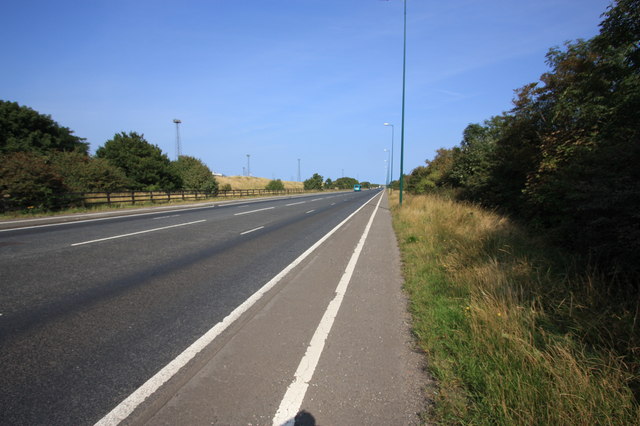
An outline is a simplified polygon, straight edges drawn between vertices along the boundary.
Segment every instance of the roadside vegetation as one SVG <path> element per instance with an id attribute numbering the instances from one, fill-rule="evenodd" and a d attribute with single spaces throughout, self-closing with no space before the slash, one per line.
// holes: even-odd
<path id="1" fill-rule="evenodd" d="M 513 110 L 466 127 L 459 146 L 439 149 L 434 157 L 405 177 L 408 194 L 402 208 L 394 207 L 394 220 L 403 255 L 406 283 L 411 300 L 415 333 L 440 386 L 431 420 L 439 423 L 494 424 L 640 424 L 640 323 L 640 118 L 640 0 L 617 0 L 604 12 L 599 34 L 592 39 L 569 42 L 562 48 L 551 48 L 547 56 L 548 71 L 536 82 L 517 89 Z"/>
<path id="2" fill-rule="evenodd" d="M 612 284 L 639 287 L 637 278 L 640 274 L 640 97 L 640 0 L 618 0 L 605 12 L 598 36 L 591 39 L 569 42 L 562 48 L 552 48 L 547 55 L 549 70 L 536 82 L 517 90 L 512 110 L 478 124 L 471 124 L 465 129 L 459 146 L 437 150 L 437 155 L 407 176 L 406 188 L 412 193 L 426 193 L 436 190 L 453 189 L 458 199 L 468 200 L 503 212 L 554 238 L 556 244 L 587 257 L 612 279 Z"/>
<path id="3" fill-rule="evenodd" d="M 471 204 L 459 202 L 441 195 L 406 196 L 400 209 L 397 204 L 397 195 L 392 199 L 394 223 L 402 253 L 406 289 L 409 294 L 414 333 L 421 348 L 425 352 L 430 371 L 438 381 L 434 407 L 425 420 L 445 424 L 640 424 L 640 410 L 637 399 L 639 388 L 640 346 L 637 321 L 640 307 L 634 294 L 610 285 L 610 278 L 596 271 L 582 269 L 583 261 L 531 234 L 505 217 Z"/>

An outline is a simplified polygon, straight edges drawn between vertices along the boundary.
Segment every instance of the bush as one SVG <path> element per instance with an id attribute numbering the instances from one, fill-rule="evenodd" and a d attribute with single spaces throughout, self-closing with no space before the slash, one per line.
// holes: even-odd
<path id="1" fill-rule="evenodd" d="M 271 180 L 265 187 L 266 190 L 277 191 L 283 191 L 285 188 L 283 182 L 279 179 L 275 180 Z"/>
<path id="2" fill-rule="evenodd" d="M 0 208 L 1 212 L 23 209 L 51 210 L 61 208 L 65 203 L 64 195 L 66 191 L 62 178 L 47 162 L 45 158 L 33 153 L 21 152 L 15 152 L 0 157 Z"/>

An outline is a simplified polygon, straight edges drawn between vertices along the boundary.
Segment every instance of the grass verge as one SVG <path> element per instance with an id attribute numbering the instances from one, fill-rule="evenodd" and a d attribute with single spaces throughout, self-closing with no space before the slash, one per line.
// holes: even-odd
<path id="1" fill-rule="evenodd" d="M 427 357 L 430 370 L 439 383 L 433 410 L 428 415 L 429 421 L 446 424 L 640 424 L 640 409 L 633 390 L 638 385 L 639 345 L 636 324 L 639 303 L 636 296 L 615 288 L 596 274 L 578 270 L 576 260 L 547 246 L 541 239 L 531 236 L 505 218 L 477 207 L 456 202 L 437 196 L 406 196 L 402 209 L 397 207 L 397 199 L 391 199 L 395 227 L 402 253 L 406 289 L 409 295 L 414 334 Z"/>

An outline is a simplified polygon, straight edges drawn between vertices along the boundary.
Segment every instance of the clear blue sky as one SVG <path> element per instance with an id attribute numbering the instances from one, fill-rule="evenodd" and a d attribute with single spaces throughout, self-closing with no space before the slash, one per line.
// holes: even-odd
<path id="1" fill-rule="evenodd" d="M 89 141 L 92 153 L 119 131 L 136 131 L 175 159 L 175 118 L 181 119 L 182 153 L 202 159 L 212 170 L 229 175 L 241 175 L 251 154 L 251 175 L 295 181 L 299 157 L 303 180 L 315 172 L 334 179 L 343 175 L 380 183 L 385 182 L 385 148 L 391 148 L 391 130 L 384 122 L 395 124 L 394 176 L 398 177 L 400 146 L 403 0 L 207 0 L 195 1 L 99 0 L 22 0 L 4 2 L 0 16 L 0 35 L 3 42 L 0 71 L 0 99 L 14 101 L 44 113 Z M 536 80 L 546 70 L 545 55 L 548 49 L 572 39 L 593 37 L 610 0 L 408 0 L 407 70 L 405 136 L 405 173 L 433 158 L 436 148 L 457 146 L 467 124 L 482 121 L 511 108 L 513 90 Z"/>

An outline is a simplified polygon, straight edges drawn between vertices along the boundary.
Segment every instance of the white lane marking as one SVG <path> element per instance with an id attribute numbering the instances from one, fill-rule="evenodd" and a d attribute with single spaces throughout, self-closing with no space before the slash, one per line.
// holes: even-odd
<path id="1" fill-rule="evenodd" d="M 290 206 L 302 204 L 306 203 L 306 201 L 301 201 L 303 202 L 299 202 L 287 204 L 284 206 Z"/>
<path id="2" fill-rule="evenodd" d="M 262 226 L 240 233 L 240 235 L 244 235 L 250 233 L 264 228 L 264 226 Z"/>
<path id="3" fill-rule="evenodd" d="M 185 223 L 168 226 L 157 228 L 141 231 L 125 234 L 119 235 L 98 239 L 82 242 L 71 244 L 71 246 L 78 246 L 93 243 L 122 238 L 130 236 L 136 235 L 158 231 L 172 228 L 190 225 L 203 222 L 207 220 L 200 220 L 196 221 Z"/>
<path id="4" fill-rule="evenodd" d="M 110 426 L 117 425 L 128 417 L 142 403 L 197 355 L 201 351 L 210 344 L 225 330 L 247 311 L 293 269 L 312 253 L 323 243 L 362 209 L 374 198 L 377 193 L 310 247 L 296 259 L 251 296 L 236 308 L 227 316 L 208 331 L 201 337 L 125 399 L 110 412 L 97 422 L 95 426 Z"/>
<path id="5" fill-rule="evenodd" d="M 322 198 L 315 198 L 317 199 L 313 199 L 310 201 L 315 201 L 322 200 Z"/>
<path id="6" fill-rule="evenodd" d="M 24 230 L 37 228 L 52 227 L 56 226 L 69 225 L 92 222 L 110 220 L 133 217 L 153 215 L 157 215 L 162 213 L 162 211 L 154 211 L 156 212 L 142 213 L 105 217 L 93 219 L 79 220 L 73 220 L 66 222 L 21 227 L 4 229 L 0 229 L 0 232 L 6 232 Z M 217 205 L 207 205 L 203 207 L 199 207 L 180 209 L 175 209 L 183 212 L 186 211 L 206 209 L 217 207 Z M 39 219 L 29 219 L 29 221 L 42 220 L 48 220 L 60 218 L 68 218 L 90 216 L 88 215 L 82 215 L 78 216 L 69 216 L 51 217 Z M 19 220 L 21 221 L 1 222 L 1 224 L 25 222 L 28 220 Z"/>
<path id="7" fill-rule="evenodd" d="M 153 220 L 157 220 L 176 217 L 182 216 L 180 214 L 176 214 L 176 215 L 163 216 L 154 218 L 151 219 Z"/>
<path id="8" fill-rule="evenodd" d="M 313 209 L 308 211 L 304 214 L 308 214 L 311 213 L 315 211 L 315 209 Z"/>
<path id="9" fill-rule="evenodd" d="M 248 214 L 261 211 L 273 209 L 276 207 L 268 207 L 266 208 L 259 209 L 243 212 L 233 214 L 236 215 L 234 216 Z"/>
<path id="10" fill-rule="evenodd" d="M 295 373 L 293 382 L 289 386 L 275 415 L 272 422 L 273 425 L 282 425 L 293 426 L 295 417 L 298 413 L 311 380 L 334 322 L 339 310 L 367 237 L 380 204 L 381 197 L 374 210 L 337 286 L 334 299 L 330 302 L 323 316 Z"/>
<path id="11" fill-rule="evenodd" d="M 335 205 L 337 203 L 331 203 L 331 206 Z"/>

